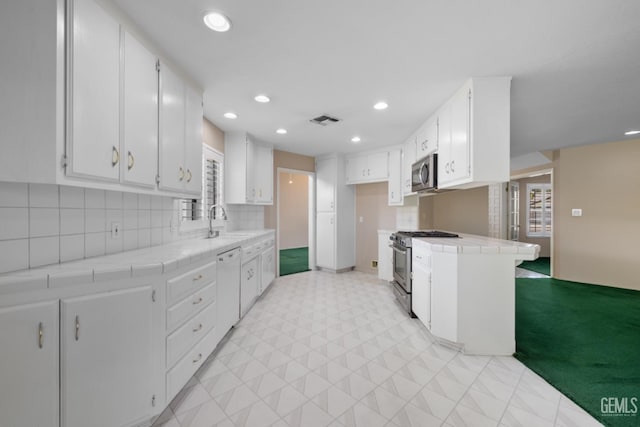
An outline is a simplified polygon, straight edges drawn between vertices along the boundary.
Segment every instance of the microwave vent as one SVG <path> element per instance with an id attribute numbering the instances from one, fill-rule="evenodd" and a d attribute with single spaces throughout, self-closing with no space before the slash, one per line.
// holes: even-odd
<path id="1" fill-rule="evenodd" d="M 321 115 L 310 120 L 311 123 L 313 123 L 317 124 L 321 126 L 325 126 L 336 123 L 340 122 L 341 120 L 337 118 L 327 115 Z"/>

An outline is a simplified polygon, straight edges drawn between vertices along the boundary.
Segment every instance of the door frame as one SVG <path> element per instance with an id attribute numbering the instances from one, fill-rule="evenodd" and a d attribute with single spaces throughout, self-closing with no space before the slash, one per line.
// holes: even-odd
<path id="1" fill-rule="evenodd" d="M 553 167 L 534 170 L 518 174 L 511 175 L 510 181 L 526 178 L 549 174 L 553 200 L 552 201 L 551 216 L 552 214 L 552 229 L 550 239 L 550 277 L 553 277 L 554 271 L 554 260 L 555 256 L 554 251 L 555 225 L 555 200 L 554 171 Z M 521 190 L 520 197 L 523 197 Z"/>
<path id="2" fill-rule="evenodd" d="M 280 175 L 289 173 L 299 175 L 307 175 L 309 183 L 309 190 L 308 195 L 309 199 L 308 206 L 308 225 L 309 257 L 308 261 L 310 270 L 315 270 L 316 264 L 315 262 L 316 258 L 315 254 L 316 244 L 316 218 L 315 211 L 316 199 L 315 195 L 316 189 L 316 185 L 315 172 L 281 167 L 278 167 L 276 171 L 276 186 L 277 190 L 276 203 L 276 277 L 280 277 L 280 196 L 281 192 L 280 183 Z"/>

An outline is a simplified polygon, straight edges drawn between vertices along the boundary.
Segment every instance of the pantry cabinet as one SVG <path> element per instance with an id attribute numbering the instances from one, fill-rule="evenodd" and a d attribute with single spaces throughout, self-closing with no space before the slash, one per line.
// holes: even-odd
<path id="1" fill-rule="evenodd" d="M 403 205 L 402 171 L 402 153 L 401 149 L 396 149 L 389 152 L 389 168 L 388 191 L 388 205 L 391 206 Z"/>
<path id="2" fill-rule="evenodd" d="M 345 183 L 345 160 L 341 155 L 333 154 L 316 159 L 316 186 L 317 190 L 316 217 L 316 266 L 332 271 L 340 271 L 351 268 L 355 265 L 355 188 Z"/>
<path id="3" fill-rule="evenodd" d="M 273 205 L 273 146 L 256 142 L 253 136 L 244 132 L 227 132 L 225 136 L 225 163 L 234 166 L 225 168 L 225 194 L 226 202 L 232 204 L 250 204 Z"/>
<path id="4" fill-rule="evenodd" d="M 0 423 L 4 426 L 25 426 L 58 427 L 59 389 L 59 327 L 58 300 L 50 302 L 38 303 L 0 309 L 0 340 L 2 347 L 0 354 L 0 384 L 6 385 L 0 388 Z"/>
<path id="5" fill-rule="evenodd" d="M 149 418 L 154 404 L 152 322 L 153 291 L 151 286 L 141 286 L 135 288 L 61 300 L 61 329 L 60 333 L 61 357 L 60 371 L 61 391 L 61 427 L 71 427 L 102 426 L 106 427 L 132 425 Z"/>
<path id="6" fill-rule="evenodd" d="M 347 158 L 346 163 L 346 184 L 366 183 L 384 181 L 388 179 L 389 170 L 388 161 L 388 150 L 382 152 L 363 154 Z"/>

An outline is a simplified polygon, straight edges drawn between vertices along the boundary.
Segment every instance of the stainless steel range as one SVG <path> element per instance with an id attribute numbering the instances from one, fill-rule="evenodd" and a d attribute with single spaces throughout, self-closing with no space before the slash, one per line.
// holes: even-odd
<path id="1" fill-rule="evenodd" d="M 434 230 L 428 231 L 399 231 L 389 236 L 392 243 L 390 246 L 393 250 L 393 273 L 394 279 L 392 283 L 395 295 L 397 300 L 400 304 L 411 317 L 416 317 L 412 310 L 411 300 L 412 286 L 412 238 L 437 237 L 445 237 L 454 238 L 459 237 L 457 234 Z"/>

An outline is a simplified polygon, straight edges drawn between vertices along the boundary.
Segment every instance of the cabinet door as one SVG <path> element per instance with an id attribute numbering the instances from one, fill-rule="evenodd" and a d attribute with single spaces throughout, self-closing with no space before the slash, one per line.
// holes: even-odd
<path id="1" fill-rule="evenodd" d="M 449 166 L 451 173 L 452 180 L 456 180 L 470 176 L 469 164 L 470 148 L 470 102 L 471 92 L 466 90 L 459 93 L 453 100 L 451 104 L 451 131 L 450 162 Z"/>
<path id="2" fill-rule="evenodd" d="M 123 158 L 121 162 L 124 182 L 150 187 L 155 187 L 158 164 L 158 73 L 156 67 L 156 57 L 128 32 L 123 31 L 124 67 L 123 79 L 124 83 L 123 100 Z"/>
<path id="3" fill-rule="evenodd" d="M 438 186 L 440 187 L 454 179 L 451 170 L 451 111 L 451 105 L 447 104 L 439 113 L 439 128 L 438 169 Z"/>
<path id="4" fill-rule="evenodd" d="M 58 301 L 27 305 L 0 309 L 0 341 L 2 345 L 0 352 L 0 423 L 4 426 L 32 426 L 53 427 L 58 426 L 59 388 L 59 369 L 58 365 L 59 347 Z"/>
<path id="5" fill-rule="evenodd" d="M 61 418 L 63 427 L 84 427 L 88 426 L 107 427 L 130 425 L 149 416 L 152 408 L 152 360 L 152 289 L 150 285 L 137 288 L 63 300 L 61 306 Z"/>
<path id="6" fill-rule="evenodd" d="M 337 171 L 337 163 L 336 159 L 319 159 L 316 164 L 316 190 L 317 204 L 316 208 L 318 212 L 333 212 L 335 209 L 335 191 Z"/>
<path id="7" fill-rule="evenodd" d="M 402 154 L 403 158 L 403 166 L 402 170 L 403 182 L 403 194 L 406 195 L 412 193 L 412 177 L 412 166 L 416 159 L 416 146 L 414 138 L 410 138 L 404 145 Z"/>
<path id="8" fill-rule="evenodd" d="M 253 304 L 258 294 L 259 279 L 257 258 L 255 258 L 251 261 L 243 264 L 242 269 L 240 296 L 240 305 L 241 317 L 244 316 Z"/>
<path id="9" fill-rule="evenodd" d="M 246 157 L 244 160 L 244 165 L 246 176 L 246 202 L 254 202 L 256 199 L 256 179 L 257 175 L 254 166 L 257 162 L 258 153 L 256 149 L 256 144 L 247 135 L 246 144 Z"/>
<path id="10" fill-rule="evenodd" d="M 273 204 L 273 149 L 268 146 L 256 145 L 255 156 L 255 176 L 256 198 L 256 202 L 267 204 Z"/>
<path id="11" fill-rule="evenodd" d="M 417 143 L 417 158 L 420 159 L 433 152 L 438 148 L 437 141 L 438 143 L 438 122 L 437 117 L 433 117 L 428 122 L 423 125 L 418 134 Z"/>
<path id="12" fill-rule="evenodd" d="M 184 161 L 185 113 L 184 95 L 185 87 L 180 78 L 166 65 L 162 65 L 160 73 L 160 97 L 161 101 L 160 108 L 160 180 L 159 187 L 166 190 L 183 191 L 186 174 Z"/>
<path id="13" fill-rule="evenodd" d="M 317 230 L 316 237 L 317 243 L 316 258 L 316 263 L 319 267 L 323 267 L 331 269 L 335 269 L 336 262 L 336 258 L 335 254 L 336 250 L 335 215 L 334 213 L 317 213 Z"/>
<path id="14" fill-rule="evenodd" d="M 71 88 L 70 119 L 70 133 L 68 143 L 68 153 L 70 157 L 69 175 L 97 177 L 106 180 L 119 181 L 120 143 L 119 137 L 120 91 L 120 26 L 99 4 L 92 0 L 76 0 L 71 3 L 73 9 L 72 36 L 71 72 L 69 76 Z"/>
<path id="15" fill-rule="evenodd" d="M 366 176 L 367 180 L 371 181 L 376 180 L 384 180 L 388 179 L 389 173 L 389 152 L 382 152 L 380 153 L 371 154 L 367 156 L 367 161 Z"/>
<path id="16" fill-rule="evenodd" d="M 348 184 L 366 181 L 367 179 L 367 156 L 356 156 L 358 157 L 353 157 L 346 160 L 346 181 Z"/>
<path id="17" fill-rule="evenodd" d="M 272 247 L 266 251 L 262 255 L 262 270 L 260 290 L 260 294 L 265 291 L 275 278 L 275 247 Z"/>
<path id="18" fill-rule="evenodd" d="M 401 150 L 394 150 L 389 153 L 389 168 L 388 191 L 388 203 L 390 206 L 395 205 L 402 205 L 403 201 L 402 174 L 402 159 Z"/>
<path id="19" fill-rule="evenodd" d="M 414 313 L 428 329 L 430 329 L 431 319 L 431 277 L 430 270 L 421 265 L 421 260 L 416 260 L 414 256 L 413 264 L 412 299 L 412 310 Z"/>
<path id="20" fill-rule="evenodd" d="M 199 196 L 202 191 L 202 163 L 203 154 L 202 150 L 203 138 L 202 132 L 203 122 L 203 113 L 202 98 L 198 93 L 187 87 L 185 102 L 185 135 L 184 139 L 185 157 L 185 191 Z"/>

